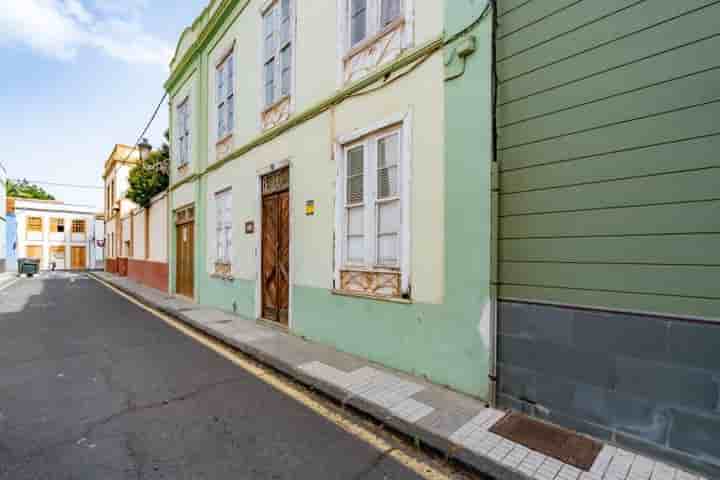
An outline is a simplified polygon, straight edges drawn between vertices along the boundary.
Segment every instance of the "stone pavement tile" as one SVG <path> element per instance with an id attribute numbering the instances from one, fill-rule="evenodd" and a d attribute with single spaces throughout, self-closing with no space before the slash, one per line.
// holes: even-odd
<path id="1" fill-rule="evenodd" d="M 414 423 L 431 413 L 434 409 L 431 407 L 416 401 L 410 398 L 394 407 L 390 410 L 394 415 L 410 423 Z"/>

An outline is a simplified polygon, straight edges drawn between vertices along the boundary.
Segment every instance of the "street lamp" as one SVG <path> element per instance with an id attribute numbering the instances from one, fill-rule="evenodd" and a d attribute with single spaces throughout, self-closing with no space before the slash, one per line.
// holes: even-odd
<path id="1" fill-rule="evenodd" d="M 148 159 L 150 154 L 152 150 L 152 146 L 146 138 L 142 138 L 141 142 L 137 145 L 139 153 L 140 161 L 142 164 Z"/>

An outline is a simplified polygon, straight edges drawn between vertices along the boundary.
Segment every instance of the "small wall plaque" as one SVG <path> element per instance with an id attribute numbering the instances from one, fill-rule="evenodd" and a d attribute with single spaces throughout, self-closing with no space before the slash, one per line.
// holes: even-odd
<path id="1" fill-rule="evenodd" d="M 307 200 L 305 204 L 305 212 L 306 216 L 313 216 L 315 213 L 315 204 L 314 200 Z"/>
<path id="2" fill-rule="evenodd" d="M 253 221 L 250 221 L 245 223 L 245 233 L 248 234 L 253 234 L 255 231 L 255 225 Z"/>

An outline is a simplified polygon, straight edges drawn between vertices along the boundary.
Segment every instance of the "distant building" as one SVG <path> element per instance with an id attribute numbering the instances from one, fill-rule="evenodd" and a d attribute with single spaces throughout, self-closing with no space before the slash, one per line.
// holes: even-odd
<path id="1" fill-rule="evenodd" d="M 155 196 L 147 207 L 143 208 L 126 198 L 129 182 L 130 171 L 140 160 L 139 152 L 134 147 L 118 144 L 113 149 L 105 164 L 103 176 L 105 187 L 105 271 L 129 277 L 148 286 L 167 292 L 168 278 L 168 233 L 167 193 L 163 192 Z"/>
<path id="2" fill-rule="evenodd" d="M 102 251 L 96 240 L 102 236 L 98 237 L 96 231 L 98 214 L 94 206 L 68 204 L 58 201 L 15 198 L 8 203 L 14 204 L 14 216 L 16 223 L 16 234 L 14 238 L 14 253 L 19 258 L 34 258 L 40 260 L 40 269 L 51 269 L 54 265 L 57 270 L 81 270 L 101 268 L 103 259 Z"/>
<path id="3" fill-rule="evenodd" d="M 0 164 L 0 273 L 5 272 L 7 268 L 7 251 L 6 247 L 7 223 L 6 200 L 6 188 L 7 174 L 2 164 Z"/>

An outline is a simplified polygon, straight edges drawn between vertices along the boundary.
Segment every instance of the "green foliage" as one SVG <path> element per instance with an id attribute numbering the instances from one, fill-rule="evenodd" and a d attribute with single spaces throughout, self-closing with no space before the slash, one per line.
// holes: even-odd
<path id="1" fill-rule="evenodd" d="M 129 178 L 129 188 L 125 196 L 142 207 L 147 207 L 153 197 L 167 189 L 169 182 L 168 168 L 169 164 L 169 146 L 165 142 L 159 150 L 153 150 L 145 161 L 137 165 L 130 171 Z M 165 132 L 165 138 L 168 139 L 168 132 Z"/>
<path id="2" fill-rule="evenodd" d="M 6 183 L 6 193 L 8 197 L 25 198 L 29 199 L 50 200 L 55 200 L 55 197 L 37 185 L 29 183 L 28 181 L 24 179 L 18 182 L 8 179 Z"/>

